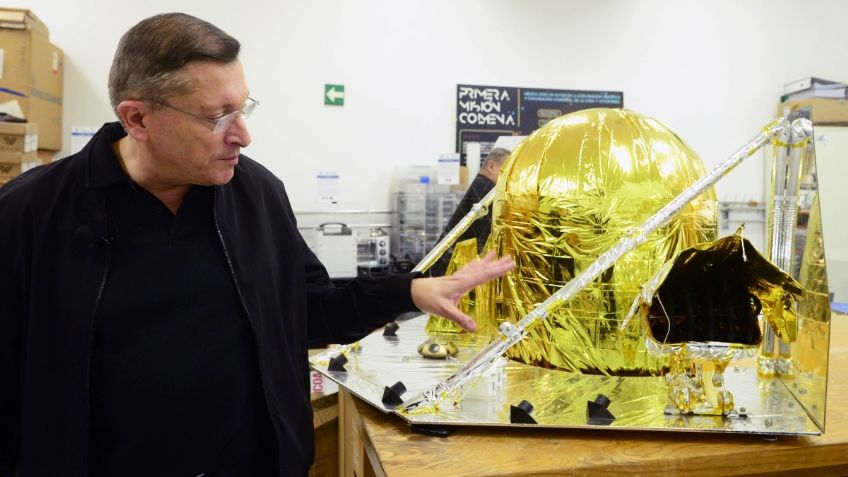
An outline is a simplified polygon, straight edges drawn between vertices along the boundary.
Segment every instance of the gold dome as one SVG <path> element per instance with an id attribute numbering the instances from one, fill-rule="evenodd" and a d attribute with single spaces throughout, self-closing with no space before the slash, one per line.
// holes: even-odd
<path id="1" fill-rule="evenodd" d="M 512 254 L 518 264 L 515 270 L 495 283 L 477 312 L 477 319 L 516 322 L 619 241 L 628 231 L 638 226 L 707 172 L 700 159 L 675 133 L 655 119 L 628 110 L 599 108 L 574 112 L 547 123 L 518 146 L 504 166 L 497 184 L 489 248 L 495 248 L 499 255 Z M 525 340 L 508 350 L 509 357 L 533 365 L 579 372 L 624 375 L 654 375 L 666 365 L 646 352 L 643 324 L 632 322 L 623 332 L 618 329 L 642 284 L 651 278 L 663 263 L 687 247 L 716 238 L 716 196 L 711 188 L 648 238 L 647 242 L 624 256 L 598 280 L 530 329 Z"/>

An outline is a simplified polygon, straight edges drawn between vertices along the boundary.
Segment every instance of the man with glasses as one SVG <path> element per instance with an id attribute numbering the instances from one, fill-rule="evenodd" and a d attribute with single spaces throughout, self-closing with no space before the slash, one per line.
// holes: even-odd
<path id="1" fill-rule="evenodd" d="M 490 257 L 470 265 L 450 278 L 420 278 L 410 275 L 355 280 L 346 288 L 336 288 L 300 236 L 282 183 L 257 163 L 239 153 L 251 142 L 245 120 L 259 104 L 250 97 L 238 56 L 240 43 L 213 25 L 185 14 L 164 14 L 144 20 L 125 33 L 118 46 L 109 79 L 110 100 L 120 122 L 106 124 L 80 153 L 24 174 L 0 189 L 0 464 L 0 476 L 11 477 L 16 471 L 25 476 L 240 476 L 305 475 L 312 459 L 312 421 L 307 380 L 307 344 L 351 341 L 391 320 L 398 313 L 416 309 L 449 317 L 471 330 L 476 325 L 454 306 L 462 293 L 513 268 L 511 259 Z"/>

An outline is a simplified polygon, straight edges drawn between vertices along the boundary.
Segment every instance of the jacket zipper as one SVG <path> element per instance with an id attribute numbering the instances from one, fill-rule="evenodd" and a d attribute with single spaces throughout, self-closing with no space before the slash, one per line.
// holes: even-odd
<path id="1" fill-rule="evenodd" d="M 270 401 L 265 383 L 265 376 L 260 356 L 262 352 L 260 347 L 259 338 L 257 331 L 245 302 L 243 296 L 223 235 L 220 228 L 217 213 L 217 188 L 213 188 L 213 221 L 217 235 L 222 247 L 229 272 L 235 286 L 239 301 L 244 312 L 254 337 L 254 341 L 256 345 L 257 363 L 262 389 L 266 407 L 271 424 L 272 429 L 277 429 L 274 425 L 270 405 Z"/>
<path id="2" fill-rule="evenodd" d="M 89 462 L 91 439 L 91 363 L 93 351 L 93 338 L 96 318 L 102 299 L 103 294 L 108 277 L 111 253 L 110 243 L 106 243 L 104 268 L 101 280 L 98 289 L 89 325 L 88 336 L 88 342 L 86 374 L 86 429 L 85 434 L 89 443 L 86 447 L 88 450 L 83 458 L 84 475 L 87 475 L 89 471 Z"/>

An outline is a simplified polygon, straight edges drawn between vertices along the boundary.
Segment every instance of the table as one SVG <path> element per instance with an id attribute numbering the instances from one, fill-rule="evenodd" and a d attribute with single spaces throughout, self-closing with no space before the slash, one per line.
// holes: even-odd
<path id="1" fill-rule="evenodd" d="M 835 314 L 832 318 L 829 370 L 826 433 L 821 436 L 783 436 L 773 442 L 756 435 L 715 434 L 613 430 L 586 431 L 582 430 L 487 427 L 456 427 L 448 438 L 423 435 L 412 431 L 402 419 L 380 412 L 342 389 L 339 396 L 340 476 L 435 477 L 553 476 L 684 475 L 688 477 L 726 475 L 788 476 L 793 475 L 848 475 L 848 381 L 844 376 L 848 368 L 848 317 Z"/>

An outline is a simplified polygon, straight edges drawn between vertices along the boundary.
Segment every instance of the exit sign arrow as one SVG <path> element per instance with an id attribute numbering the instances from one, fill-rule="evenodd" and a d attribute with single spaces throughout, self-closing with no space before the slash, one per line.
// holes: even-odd
<path id="1" fill-rule="evenodd" d="M 325 84 L 324 91 L 324 104 L 327 105 L 339 106 L 343 106 L 345 96 L 344 85 L 334 84 Z"/>

